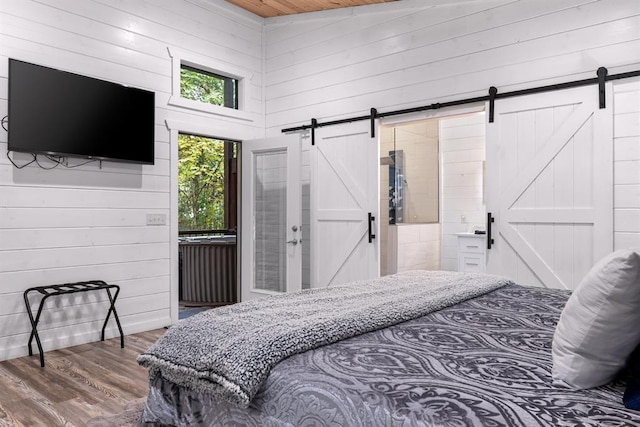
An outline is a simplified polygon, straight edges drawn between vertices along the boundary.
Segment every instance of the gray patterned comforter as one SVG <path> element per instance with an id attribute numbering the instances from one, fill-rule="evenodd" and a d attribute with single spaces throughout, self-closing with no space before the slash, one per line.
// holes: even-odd
<path id="1" fill-rule="evenodd" d="M 221 426 L 433 426 L 453 427 L 478 426 L 640 426 L 640 413 L 626 410 L 621 402 L 624 383 L 617 382 L 591 390 L 576 391 L 554 387 L 551 378 L 551 342 L 555 326 L 568 296 L 568 292 L 508 285 L 492 292 L 407 322 L 351 338 L 289 357 L 275 366 L 248 409 L 242 409 L 201 393 L 190 391 L 160 377 L 153 380 L 143 416 L 146 425 Z"/>
<path id="2" fill-rule="evenodd" d="M 186 320 L 171 328 L 150 348 L 137 358 L 138 363 L 149 368 L 150 381 L 160 377 L 197 392 L 210 395 L 246 408 L 266 379 L 272 367 L 291 355 L 415 318 L 490 291 L 510 283 L 506 278 L 486 274 L 433 271 L 412 271 L 370 280 L 354 282 L 343 285 L 278 295 L 228 306 L 202 313 Z"/>

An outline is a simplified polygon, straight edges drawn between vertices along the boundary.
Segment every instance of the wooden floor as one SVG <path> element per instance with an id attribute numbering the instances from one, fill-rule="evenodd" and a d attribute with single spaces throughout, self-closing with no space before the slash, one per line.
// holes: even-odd
<path id="1" fill-rule="evenodd" d="M 120 413 L 128 401 L 146 396 L 148 389 L 146 369 L 139 366 L 135 360 L 138 354 L 146 350 L 166 329 L 158 330 L 126 336 L 124 349 L 120 348 L 119 338 L 49 352 L 45 353 L 45 368 L 40 367 L 38 356 L 26 357 L 0 362 L 0 426 L 84 426 L 87 421 L 96 416 Z"/>

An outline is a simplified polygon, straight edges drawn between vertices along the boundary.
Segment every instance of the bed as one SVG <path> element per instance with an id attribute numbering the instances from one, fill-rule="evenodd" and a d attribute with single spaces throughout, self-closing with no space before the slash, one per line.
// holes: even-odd
<path id="1" fill-rule="evenodd" d="M 148 426 L 164 425 L 300 426 L 640 426 L 640 412 L 626 409 L 621 400 L 626 384 L 621 378 L 587 390 L 576 390 L 556 385 L 552 378 L 551 346 L 556 325 L 569 296 L 567 291 L 525 287 L 494 276 L 471 273 L 412 272 L 379 279 L 380 286 L 392 289 L 392 302 L 362 309 L 360 314 L 375 319 L 383 317 L 391 320 L 387 326 L 373 325 L 369 331 L 360 330 L 357 322 L 353 336 L 327 341 L 320 330 L 320 343 L 311 344 L 309 349 L 289 349 L 267 368 L 267 373 L 245 400 L 221 385 L 228 378 L 222 370 L 212 377 L 200 371 L 197 379 L 182 379 L 181 357 L 190 358 L 197 365 L 204 358 L 202 325 L 211 325 L 214 309 L 181 322 L 173 338 L 166 338 L 174 348 L 164 353 L 155 346 L 140 356 L 138 362 L 150 369 L 150 390 L 140 424 Z M 411 289 L 425 282 L 426 300 L 416 297 Z M 200 337 L 181 342 L 190 329 Z M 230 331 L 223 326 L 217 340 L 224 340 Z M 407 300 L 417 301 L 418 309 L 403 306 Z M 397 317 L 397 312 L 410 312 L 409 319 Z M 408 281 L 406 295 L 397 283 Z M 453 288 L 462 289 L 458 298 L 450 295 Z M 395 312 L 386 312 L 390 305 L 401 307 Z M 322 292 L 343 292 L 343 286 Z M 344 304 L 344 295 L 331 304 Z M 227 350 L 225 354 L 233 359 L 240 357 Z M 299 319 L 292 323 L 294 329 L 304 322 Z M 251 301 L 244 315 L 255 308 Z M 329 318 L 326 323 L 333 325 L 337 319 Z"/>

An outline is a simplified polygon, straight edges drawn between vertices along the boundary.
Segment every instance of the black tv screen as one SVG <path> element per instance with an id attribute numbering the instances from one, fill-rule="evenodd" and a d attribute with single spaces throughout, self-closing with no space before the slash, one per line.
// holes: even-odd
<path id="1" fill-rule="evenodd" d="M 155 93 L 106 81 L 41 66 L 9 58 L 8 149 L 12 151 L 61 156 L 69 156 L 149 164 L 154 164 L 154 129 Z"/>

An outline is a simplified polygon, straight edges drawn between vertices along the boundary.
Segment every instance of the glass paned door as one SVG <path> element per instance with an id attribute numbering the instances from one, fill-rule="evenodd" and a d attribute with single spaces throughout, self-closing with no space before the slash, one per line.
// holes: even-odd
<path id="1" fill-rule="evenodd" d="M 254 253 L 255 266 L 254 273 L 254 289 L 281 292 L 286 292 L 287 244 L 287 217 L 286 213 L 287 201 L 287 149 L 261 152 L 255 152 L 254 157 L 254 187 L 253 214 L 255 222 Z"/>
<path id="2" fill-rule="evenodd" d="M 301 289 L 302 258 L 301 253 L 302 238 L 301 223 L 300 138 L 297 134 L 273 138 L 242 142 L 242 272 L 241 283 L 242 301 L 276 293 L 296 291 Z"/>

